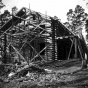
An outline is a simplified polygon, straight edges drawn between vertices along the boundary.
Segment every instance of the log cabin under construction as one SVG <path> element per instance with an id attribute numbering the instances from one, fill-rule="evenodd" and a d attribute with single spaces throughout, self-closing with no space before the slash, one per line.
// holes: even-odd
<path id="1" fill-rule="evenodd" d="M 86 55 L 88 51 L 87 48 L 86 44 L 82 35 L 81 33 L 81 37 L 79 37 L 72 32 L 67 28 L 64 25 L 60 20 L 53 17 L 48 16 L 40 13 L 38 12 L 33 11 L 24 7 L 14 15 L 12 14 L 11 18 L 0 28 L 0 52 L 1 60 L 3 60 L 3 63 L 12 62 L 13 62 L 16 60 L 21 61 L 19 60 L 24 60 L 28 62 L 28 63 L 38 61 L 45 61 L 60 60 L 64 60 L 76 58 L 81 58 L 81 60 L 83 60 L 86 52 Z"/>

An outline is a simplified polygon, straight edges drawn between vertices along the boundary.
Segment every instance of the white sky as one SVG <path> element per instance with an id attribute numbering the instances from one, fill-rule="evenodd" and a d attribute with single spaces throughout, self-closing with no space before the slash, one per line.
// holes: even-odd
<path id="1" fill-rule="evenodd" d="M 47 15 L 54 16 L 56 16 L 61 19 L 62 22 L 66 22 L 66 13 L 70 10 L 68 9 L 73 9 L 77 6 L 75 5 L 80 5 L 85 9 L 86 9 L 87 13 L 88 12 L 88 8 L 86 8 L 86 2 L 88 1 L 88 0 L 2 0 L 2 2 L 7 6 L 3 8 L 4 10 L 9 9 L 7 10 L 11 11 L 11 8 L 15 6 L 19 9 L 23 8 L 21 7 L 27 7 L 28 9 L 30 4 L 30 9 L 35 11 L 40 12 L 44 14 L 47 12 Z M 2 11 L 3 13 L 3 10 Z"/>

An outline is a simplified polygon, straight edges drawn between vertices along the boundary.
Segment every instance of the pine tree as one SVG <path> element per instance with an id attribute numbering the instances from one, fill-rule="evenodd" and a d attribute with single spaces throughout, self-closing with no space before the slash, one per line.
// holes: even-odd
<path id="1" fill-rule="evenodd" d="M 67 19 L 71 29 L 74 33 L 77 33 L 77 30 L 79 32 L 82 28 L 81 27 L 85 22 L 88 15 L 86 12 L 85 14 L 85 10 L 81 7 L 83 6 L 77 5 L 75 8 L 75 10 L 70 9 L 68 13 L 67 11 Z"/>

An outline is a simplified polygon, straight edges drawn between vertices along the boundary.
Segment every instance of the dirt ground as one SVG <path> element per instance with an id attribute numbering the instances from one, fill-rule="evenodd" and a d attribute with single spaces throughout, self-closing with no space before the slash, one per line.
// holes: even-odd
<path id="1" fill-rule="evenodd" d="M 11 79 L 5 78 L 4 77 L 4 81 L 2 80 L 0 80 L 1 86 L 0 84 L 0 88 L 88 88 L 88 69 L 82 69 L 81 66 L 81 61 L 77 60 L 68 60 L 64 61 L 57 61 L 44 64 L 39 64 L 39 65 L 43 70 L 44 68 L 47 73 L 31 72 L 29 70 L 29 75 L 27 76 L 19 76 L 18 78 L 18 76 Z"/>

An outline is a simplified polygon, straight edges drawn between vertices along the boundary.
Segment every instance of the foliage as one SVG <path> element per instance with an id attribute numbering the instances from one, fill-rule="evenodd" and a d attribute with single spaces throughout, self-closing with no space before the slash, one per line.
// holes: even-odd
<path id="1" fill-rule="evenodd" d="M 74 32 L 80 31 L 82 28 L 81 27 L 85 22 L 86 19 L 88 15 L 86 12 L 85 14 L 85 10 L 81 7 L 83 6 L 77 5 L 75 8 L 75 10 L 69 9 L 69 12 L 67 12 L 67 20 L 69 21 L 64 24 L 68 26 L 68 28 L 69 28 Z"/>
<path id="2" fill-rule="evenodd" d="M 5 6 L 2 2 L 2 0 L 0 0 L 0 9 L 1 9 Z"/>
<path id="3" fill-rule="evenodd" d="M 8 10 L 4 10 L 4 13 L 0 14 L 0 28 L 2 26 L 11 18 L 11 14 Z M 12 9 L 13 14 L 14 16 L 17 12 L 18 9 L 15 5 Z M 0 3 L 2 3 L 1 1 Z M 1 8 L 2 8 L 2 7 L 1 6 Z"/>
<path id="4" fill-rule="evenodd" d="M 13 7 L 12 8 L 12 13 L 14 16 L 17 12 L 18 8 L 15 6 Z"/>
<path id="5" fill-rule="evenodd" d="M 1 17 L 0 22 L 0 26 L 4 25 L 10 18 L 11 16 L 10 12 L 7 10 L 5 10 L 4 13 L 3 12 L 0 16 Z"/>

